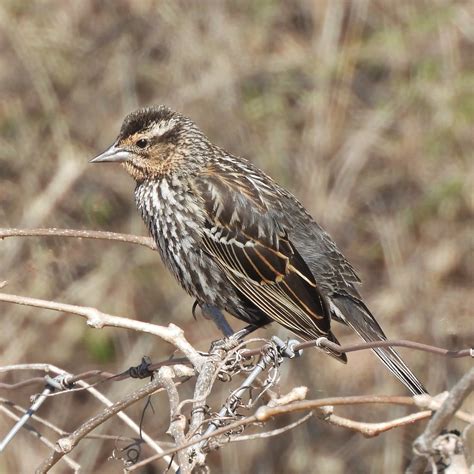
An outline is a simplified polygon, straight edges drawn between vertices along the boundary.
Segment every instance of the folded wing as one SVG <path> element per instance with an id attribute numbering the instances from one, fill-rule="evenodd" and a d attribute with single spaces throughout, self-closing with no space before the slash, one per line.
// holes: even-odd
<path id="1" fill-rule="evenodd" d="M 211 173 L 199 183 L 199 191 L 204 202 L 207 213 L 203 239 L 203 246 L 207 254 L 219 265 L 233 285 L 253 304 L 269 317 L 304 339 L 311 339 L 324 336 L 333 341 L 337 342 L 330 330 L 330 317 L 327 302 L 319 290 L 313 275 L 292 242 L 285 229 L 281 227 L 267 207 L 267 198 L 259 192 L 262 186 L 255 186 L 250 175 L 223 174 L 215 175 Z M 345 363 L 346 355 L 327 350 L 331 355 Z"/>

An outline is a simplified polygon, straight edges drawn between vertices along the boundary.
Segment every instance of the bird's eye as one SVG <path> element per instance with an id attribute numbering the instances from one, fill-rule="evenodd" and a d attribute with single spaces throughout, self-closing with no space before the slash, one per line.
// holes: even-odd
<path id="1" fill-rule="evenodd" d="M 148 140 L 144 138 L 140 138 L 136 143 L 136 146 L 142 149 L 146 148 L 148 144 Z"/>

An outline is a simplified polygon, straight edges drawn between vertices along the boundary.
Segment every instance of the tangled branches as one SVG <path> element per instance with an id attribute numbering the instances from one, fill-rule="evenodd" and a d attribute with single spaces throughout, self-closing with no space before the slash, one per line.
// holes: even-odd
<path id="1" fill-rule="evenodd" d="M 107 401 L 107 408 L 85 422 L 72 433 L 60 437 L 51 454 L 38 468 L 38 472 L 46 472 L 64 457 L 72 466 L 73 461 L 67 456 L 83 438 L 114 415 L 122 415 L 125 408 L 148 396 L 165 391 L 168 397 L 170 417 L 169 433 L 174 438 L 175 446 L 166 450 L 139 429 L 141 439 L 155 449 L 156 454 L 143 460 L 126 458 L 125 468 L 132 471 L 160 458 L 179 467 L 182 473 L 191 472 L 196 465 L 205 465 L 208 452 L 227 444 L 252 438 L 273 436 L 293 428 L 306 421 L 316 412 L 318 418 L 334 425 L 359 432 L 370 438 L 388 430 L 428 418 L 440 407 L 440 402 L 427 396 L 409 397 L 338 397 L 316 400 L 306 400 L 306 387 L 296 387 L 282 397 L 277 396 L 281 365 L 288 359 L 301 356 L 300 344 L 294 340 L 285 342 L 275 336 L 269 341 L 254 338 L 244 342 L 232 339 L 214 345 L 208 354 L 198 353 L 186 340 L 182 332 L 172 325 L 166 328 L 105 314 L 91 308 L 84 308 L 11 295 L 0 294 L 0 300 L 64 311 L 86 317 L 89 324 L 93 317 L 94 327 L 100 328 L 111 325 L 150 333 L 164 339 L 182 351 L 186 357 L 157 364 L 145 363 L 145 375 L 152 374 L 151 381 L 115 403 Z M 73 376 L 55 368 L 30 365 L 0 368 L 0 372 L 29 369 L 51 370 L 61 376 L 53 378 L 46 376 L 46 387 L 30 409 L 31 414 L 49 397 L 79 389 L 86 390 L 95 396 L 100 393 L 83 379 L 101 376 L 101 383 L 143 373 L 143 362 L 138 370 L 128 370 L 119 374 L 103 374 L 98 371 L 92 371 L 81 376 Z M 334 405 L 375 404 L 409 405 L 420 409 L 416 412 L 404 417 L 380 423 L 362 423 L 334 414 Z M 276 430 L 243 435 L 244 430 L 253 428 L 259 430 L 263 424 L 272 418 L 294 412 L 307 412 L 302 418 Z M 444 427 L 452 415 L 472 425 L 474 417 L 457 409 L 472 388 L 473 369 L 469 374 L 471 381 L 455 393 L 459 393 L 454 407 L 440 426 Z M 218 410 L 212 409 L 208 402 L 217 381 L 233 384 L 233 388 Z M 195 380 L 193 399 L 181 400 L 177 386 L 190 378 Z M 19 429 L 30 418 L 25 414 L 3 442 L 4 448 Z M 5 400 L 2 409 L 9 413 Z M 450 351 L 451 355 L 458 357 L 459 353 Z M 28 383 L 37 383 L 39 379 L 35 378 Z M 127 421 L 137 432 L 137 426 Z M 171 456 L 176 456 L 177 464 L 172 460 Z M 439 426 L 433 432 L 438 434 Z M 9 388 L 4 384 L 0 388 Z M 461 353 L 469 355 L 469 351 Z"/>
<path id="2" fill-rule="evenodd" d="M 427 395 L 411 397 L 369 396 L 334 397 L 306 400 L 307 388 L 303 386 L 292 388 L 281 395 L 281 368 L 303 355 L 302 351 L 312 346 L 326 347 L 345 352 L 371 349 L 376 345 L 408 347 L 441 356 L 454 358 L 474 356 L 470 348 L 453 351 L 409 341 L 385 341 L 337 346 L 323 338 L 303 343 L 295 340 L 283 341 L 276 337 L 266 340 L 257 338 L 241 341 L 231 338 L 212 345 L 208 353 L 200 352 L 188 342 L 180 328 L 172 324 L 166 327 L 104 313 L 96 309 L 4 293 L 0 293 L 0 301 L 57 311 L 64 315 L 84 317 L 89 326 L 98 329 L 110 326 L 152 335 L 172 345 L 183 356 L 155 363 L 145 358 L 140 365 L 115 374 L 94 370 L 75 375 L 48 364 L 26 364 L 0 367 L 0 373 L 43 372 L 46 376 L 29 378 L 13 384 L 1 383 L 0 390 L 12 393 L 20 389 L 43 386 L 41 393 L 35 397 L 29 410 L 7 399 L 0 399 L 0 411 L 15 423 L 0 443 L 0 451 L 13 444 L 20 428 L 26 428 L 50 449 L 50 454 L 38 467 L 37 472 L 47 472 L 61 460 L 76 471 L 81 467 L 73 457 L 75 448 L 86 438 L 115 441 L 111 458 L 120 460 L 127 471 L 137 471 L 147 464 L 163 461 L 163 465 L 183 474 L 192 472 L 196 467 L 205 466 L 208 454 L 221 447 L 238 442 L 275 436 L 297 427 L 311 418 L 370 437 L 403 426 L 430 419 L 426 429 L 414 443 L 414 457 L 409 469 L 410 473 L 423 472 L 427 461 L 435 468 L 440 460 L 445 464 L 465 461 L 462 433 L 444 432 L 453 416 L 470 427 L 474 422 L 473 415 L 460 410 L 463 401 L 474 388 L 474 368 L 449 392 L 433 398 Z M 42 403 L 56 403 L 56 399 L 78 391 L 85 391 L 105 406 L 94 415 L 85 420 L 71 432 L 67 432 L 35 414 Z M 123 412 L 126 408 L 154 397 L 166 393 L 169 418 L 167 433 L 174 439 L 171 444 L 161 439 L 157 440 Z M 357 421 L 336 412 L 336 406 L 375 405 L 399 405 L 412 408 L 408 415 L 377 423 Z M 115 401 L 106 398 L 98 388 L 132 377 L 151 379 L 144 385 L 139 385 L 131 392 Z M 117 416 L 135 432 L 136 437 L 95 434 L 95 430 Z M 56 235 L 87 237 L 87 231 L 68 231 L 37 229 L 33 232 L 2 229 L 0 237 L 19 235 Z M 112 237 L 95 232 L 90 238 L 109 238 L 148 246 L 149 242 L 127 236 Z M 41 427 L 52 430 L 57 439 L 53 442 L 43 434 L 41 428 L 33 428 L 30 423 L 32 419 Z M 269 430 L 264 427 L 271 419 L 284 420 L 283 425 Z M 181 385 L 193 383 L 191 398 L 185 398 Z M 289 421 L 282 416 L 301 412 L 301 418 Z M 226 386 L 227 396 L 218 396 L 217 385 Z"/>

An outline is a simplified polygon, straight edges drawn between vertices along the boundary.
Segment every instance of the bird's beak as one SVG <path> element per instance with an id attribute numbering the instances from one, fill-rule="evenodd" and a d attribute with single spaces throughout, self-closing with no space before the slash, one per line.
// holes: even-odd
<path id="1" fill-rule="evenodd" d="M 90 160 L 90 163 L 109 162 L 123 162 L 128 161 L 131 157 L 131 153 L 119 147 L 114 144 L 109 148 L 101 154 L 97 156 Z"/>

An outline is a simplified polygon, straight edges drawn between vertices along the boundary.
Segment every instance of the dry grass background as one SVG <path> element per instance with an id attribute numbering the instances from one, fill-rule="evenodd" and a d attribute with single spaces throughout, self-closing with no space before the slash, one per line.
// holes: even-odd
<path id="1" fill-rule="evenodd" d="M 75 1 L 47 0 L 39 2 L 4 0 L 0 3 L 0 226 L 5 227 L 53 226 L 146 233 L 132 200 L 133 183 L 119 166 L 89 166 L 88 159 L 111 143 L 125 114 L 141 105 L 164 103 L 191 116 L 217 144 L 252 160 L 295 193 L 334 237 L 364 279 L 363 294 L 389 336 L 454 348 L 472 346 L 473 211 L 474 33 L 473 3 L 460 1 L 273 1 Z M 172 321 L 183 327 L 190 341 L 204 351 L 219 334 L 207 320 L 191 318 L 192 300 L 179 289 L 154 252 L 130 245 L 108 242 L 31 238 L 0 241 L 0 280 L 8 280 L 7 292 L 97 307 L 107 312 L 164 323 Z M 411 455 L 411 442 L 422 426 L 396 430 L 371 440 L 314 420 L 278 438 L 225 447 L 210 456 L 213 472 L 400 473 Z M 50 362 L 77 373 L 94 367 L 117 371 L 137 363 L 145 353 L 155 361 L 169 357 L 172 348 L 152 338 L 111 329 L 89 330 L 83 321 L 43 311 L 0 304 L 0 365 L 24 362 Z M 304 358 L 283 367 L 282 390 L 302 384 L 310 388 L 309 396 L 406 393 L 369 352 L 352 354 L 347 367 L 308 349 Z M 473 361 L 449 360 L 402 349 L 404 357 L 433 394 L 450 387 Z M 86 396 L 77 394 L 50 401 L 39 413 L 69 431 L 100 407 Z M 0 460 L 0 472 L 31 472 L 48 451 L 24 432 L 19 434 Z M 120 472 L 120 463 L 107 460 L 115 443 L 85 440 L 74 453 L 86 472 Z M 405 413 L 404 408 L 359 408 L 343 412 L 364 421 L 380 420 Z M 150 434 L 161 435 L 167 424 L 167 413 L 159 398 L 155 402 L 156 415 L 149 412 L 145 425 Z M 140 382 L 120 382 L 103 389 L 114 400 Z M 107 424 L 101 432 L 129 434 L 118 422 Z M 27 405 L 31 389 L 6 396 Z M 334 330 L 342 342 L 356 339 L 340 325 Z M 0 438 L 11 424 L 4 417 L 0 422 Z M 266 336 L 284 332 L 272 326 L 261 333 Z M 157 465 L 145 472 L 159 472 Z"/>

